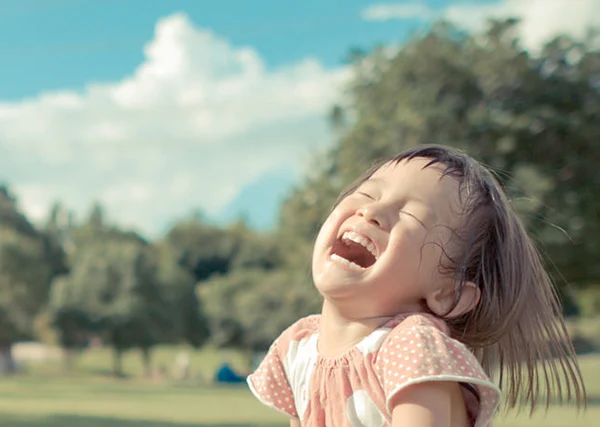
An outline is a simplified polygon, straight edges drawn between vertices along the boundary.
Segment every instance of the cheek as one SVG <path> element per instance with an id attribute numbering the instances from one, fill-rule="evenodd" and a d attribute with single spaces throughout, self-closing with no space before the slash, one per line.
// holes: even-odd
<path id="1" fill-rule="evenodd" d="M 435 269 L 441 250 L 436 237 L 420 227 L 412 227 L 404 230 L 395 240 L 392 247 L 394 252 L 394 257 L 400 259 L 399 265 L 402 265 L 403 271 L 409 271 L 413 274 L 428 275 L 430 270 Z"/>
<path id="2" fill-rule="evenodd" d="M 350 216 L 352 211 L 346 206 L 340 204 L 337 208 L 330 213 L 321 226 L 318 236 L 319 238 L 321 235 L 326 236 L 335 235 L 345 220 Z"/>
<path id="3" fill-rule="evenodd" d="M 428 234 L 424 241 L 423 247 L 421 253 L 422 263 L 422 273 L 427 275 L 428 278 L 436 277 L 439 272 L 439 267 L 444 255 L 446 245 L 445 236 L 434 232 Z"/>
<path id="4" fill-rule="evenodd" d="M 332 241 L 335 237 L 339 227 L 340 219 L 339 214 L 334 211 L 328 217 L 322 225 L 317 235 L 314 246 L 314 251 L 313 256 L 330 245 Z"/>
<path id="5" fill-rule="evenodd" d="M 415 278 L 419 273 L 422 261 L 422 252 L 428 250 L 424 245 L 425 233 L 416 229 L 404 229 L 401 233 L 396 234 L 390 242 L 386 252 L 389 252 L 389 257 L 386 262 L 387 266 L 393 274 L 402 277 L 411 277 Z"/>
<path id="6" fill-rule="evenodd" d="M 419 226 L 413 225 L 408 226 L 403 224 L 393 238 L 392 245 L 396 252 L 401 252 L 404 256 L 415 257 L 413 256 L 419 257 L 421 249 L 425 243 L 427 243 L 428 236 L 426 231 Z"/>
<path id="7" fill-rule="evenodd" d="M 322 225 L 316 237 L 313 248 L 312 259 L 312 274 L 315 285 L 319 286 L 322 276 L 327 272 L 327 254 L 337 234 L 336 234 L 339 227 L 339 217 L 333 212 L 325 221 Z"/>

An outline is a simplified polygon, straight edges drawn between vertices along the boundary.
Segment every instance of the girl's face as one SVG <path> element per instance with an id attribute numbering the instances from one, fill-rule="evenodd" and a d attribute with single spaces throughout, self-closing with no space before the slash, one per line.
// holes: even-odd
<path id="1" fill-rule="evenodd" d="M 438 164 L 424 168 L 430 159 L 417 159 L 384 165 L 354 191 L 339 203 L 322 226 L 314 246 L 312 268 L 315 285 L 328 302 L 351 307 L 355 315 L 376 317 L 421 310 L 423 301 L 442 287 L 453 284 L 451 279 L 441 274 L 439 268 L 444 250 L 448 251 L 453 230 L 459 225 L 458 181 L 450 176 L 442 177 Z"/>

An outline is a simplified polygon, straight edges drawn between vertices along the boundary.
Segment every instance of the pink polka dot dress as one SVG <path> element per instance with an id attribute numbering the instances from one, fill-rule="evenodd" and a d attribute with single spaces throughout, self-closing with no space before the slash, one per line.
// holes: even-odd
<path id="1" fill-rule="evenodd" d="M 344 354 L 334 358 L 326 358 L 319 355 L 317 348 L 320 316 L 314 315 L 299 320 L 282 333 L 272 346 L 256 371 L 247 378 L 252 392 L 262 403 L 300 421 L 303 426 L 316 427 L 383 427 L 391 425 L 391 401 L 396 394 L 410 385 L 430 381 L 455 381 L 460 383 L 471 425 L 477 427 L 490 427 L 500 398 L 500 390 L 487 376 L 476 358 L 466 346 L 448 336 L 446 326 L 440 321 L 424 314 L 400 315 L 377 329 Z"/>

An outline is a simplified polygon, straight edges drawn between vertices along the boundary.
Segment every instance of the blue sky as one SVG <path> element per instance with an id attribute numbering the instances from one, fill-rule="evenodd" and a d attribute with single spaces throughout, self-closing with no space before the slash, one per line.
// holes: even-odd
<path id="1" fill-rule="evenodd" d="M 54 89 L 81 89 L 91 80 L 112 81 L 126 77 L 143 59 L 142 46 L 152 38 L 157 19 L 183 10 L 195 25 L 211 29 L 235 46 L 250 45 L 260 52 L 268 66 L 277 67 L 308 56 L 318 58 L 325 66 L 337 67 L 350 46 L 396 41 L 401 38 L 411 26 L 389 22 L 385 25 L 374 25 L 360 19 L 360 13 L 370 2 L 362 0 L 356 0 L 284 2 L 277 0 L 195 0 L 182 1 L 112 0 L 93 1 L 89 0 L 3 0 L 0 12 L 0 40 L 15 40 L 1 45 L 0 54 L 11 61 L 13 67 L 0 69 L 1 81 L 12 83 L 2 88 L 2 96 L 14 99 L 24 96 L 35 96 L 39 91 Z"/>
<path id="2" fill-rule="evenodd" d="M 599 1 L 591 0 L 394 1 L 385 3 L 360 0 L 305 0 L 301 2 L 283 2 L 279 0 L 156 0 L 0 0 L 0 181 L 7 182 L 30 217 L 37 221 L 44 219 L 50 204 L 57 199 L 82 217 L 94 200 L 102 201 L 114 221 L 152 235 L 160 234 L 173 221 L 197 209 L 222 222 L 243 214 L 262 229 L 273 225 L 281 199 L 309 168 L 312 156 L 330 146 L 332 139 L 326 120 L 327 109 L 340 99 L 351 74 L 343 60 L 351 46 L 370 47 L 379 44 L 400 44 L 414 31 L 441 15 L 477 31 L 487 16 L 517 15 L 524 19 L 523 38 L 532 48 L 557 30 L 574 33 L 600 17 Z"/>

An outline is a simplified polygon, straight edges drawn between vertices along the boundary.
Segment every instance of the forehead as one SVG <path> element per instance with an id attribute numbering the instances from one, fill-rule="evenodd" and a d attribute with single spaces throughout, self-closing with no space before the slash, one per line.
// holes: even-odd
<path id="1" fill-rule="evenodd" d="M 409 201 L 416 201 L 424 203 L 431 209 L 435 211 L 436 216 L 448 218 L 455 217 L 460 208 L 459 187 L 459 181 L 454 177 L 443 174 L 444 164 L 427 165 L 432 159 L 416 158 L 410 160 L 403 160 L 398 163 L 392 162 L 385 164 L 374 173 L 367 181 L 386 189 L 391 194 Z"/>

